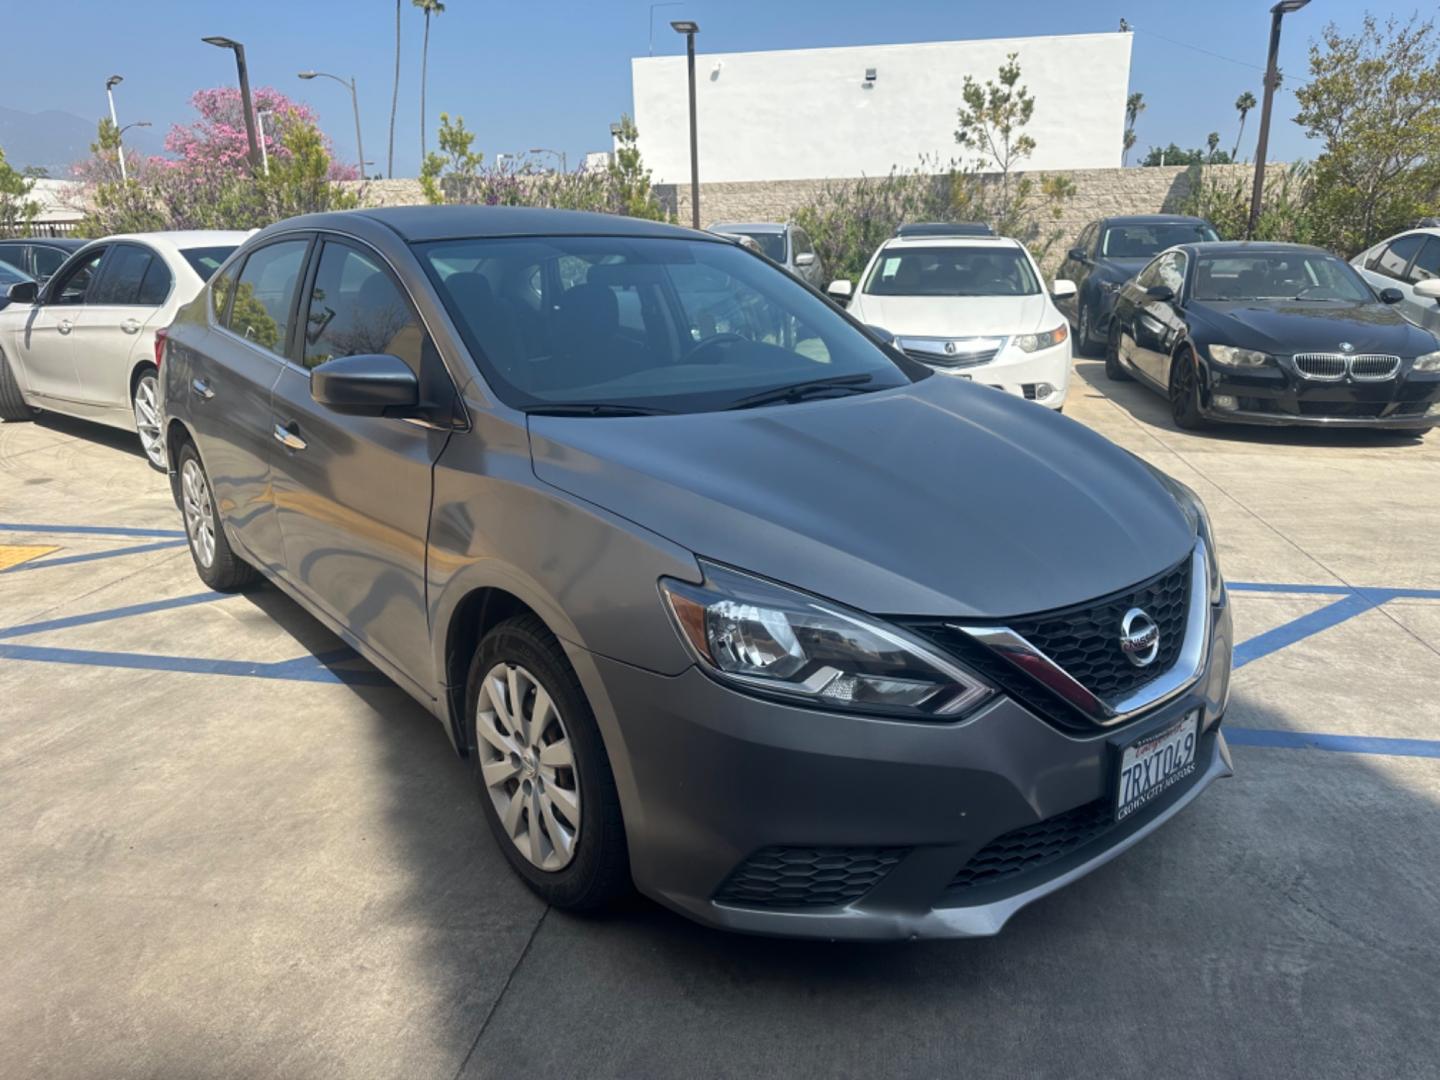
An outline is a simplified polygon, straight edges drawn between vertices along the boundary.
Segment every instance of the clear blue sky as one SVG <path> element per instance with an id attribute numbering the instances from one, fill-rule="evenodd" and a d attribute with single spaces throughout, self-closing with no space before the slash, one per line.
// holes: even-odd
<path id="1" fill-rule="evenodd" d="M 271 84 L 312 104 L 342 154 L 353 157 L 353 128 L 347 92 L 332 82 L 300 83 L 294 73 L 312 67 L 358 78 L 367 157 L 384 165 L 391 86 L 394 6 L 390 0 L 246 0 L 242 2 L 70 0 L 60 4 L 4 4 L 5 61 L 0 67 L 0 105 L 32 112 L 53 108 L 97 119 L 105 111 L 104 80 L 112 72 L 126 76 L 116 95 L 122 122 L 150 119 L 160 131 L 189 118 L 186 98 L 196 88 L 235 82 L 231 55 L 199 42 L 203 34 L 225 34 L 246 43 L 253 85 Z M 1138 151 L 1172 141 L 1197 146 L 1215 129 L 1228 149 L 1237 126 L 1233 100 L 1247 87 L 1260 97 L 1271 0 L 1008 0 L 692 0 L 654 11 L 656 53 L 683 52 L 683 40 L 668 28 L 670 18 L 692 18 L 701 24 L 700 49 L 718 52 L 1116 30 L 1123 15 L 1136 31 L 1130 83 L 1149 103 L 1138 128 Z M 565 150 L 573 164 L 585 150 L 608 148 L 608 124 L 631 107 L 629 58 L 647 54 L 649 0 L 447 0 L 447 11 L 432 22 L 429 100 L 431 140 L 439 111 L 462 114 L 486 156 L 540 145 Z M 404 0 L 401 90 L 396 137 L 396 175 L 415 176 L 419 163 L 418 85 L 422 16 Z M 1359 24 L 1364 0 L 1317 0 L 1287 20 L 1280 64 L 1295 83 L 1304 78 L 1307 45 L 1331 19 L 1349 30 Z M 1315 149 L 1292 122 L 1294 98 L 1281 92 L 1271 159 L 1314 157 Z M 1376 15 L 1410 15 L 1413 5 L 1370 4 Z M 1251 153 L 1258 114 L 1252 113 L 1242 153 Z"/>

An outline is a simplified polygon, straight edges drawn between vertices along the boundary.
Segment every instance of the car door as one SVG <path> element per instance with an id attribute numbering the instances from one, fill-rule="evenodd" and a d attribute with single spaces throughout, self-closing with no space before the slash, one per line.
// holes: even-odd
<path id="1" fill-rule="evenodd" d="M 75 317 L 69 337 L 77 375 L 77 399 L 99 412 L 117 412 L 128 417 L 131 411 L 131 377 L 145 329 L 154 320 L 173 286 L 173 277 L 163 257 L 149 247 L 135 242 L 120 242 L 113 245 L 102 270 Z"/>
<path id="2" fill-rule="evenodd" d="M 403 287 L 382 257 L 365 245 L 327 237 L 313 260 L 292 358 L 275 386 L 274 490 L 284 546 L 286 578 L 363 642 L 424 690 L 435 683 L 425 590 L 426 553 L 433 467 L 449 436 L 449 430 L 399 418 L 341 415 L 316 402 L 310 393 L 309 370 L 329 360 L 350 355 L 387 354 L 400 357 L 418 373 L 424 398 L 455 394 L 442 363 Z"/>
<path id="3" fill-rule="evenodd" d="M 86 251 L 65 268 L 63 275 L 51 281 L 41 294 L 40 302 L 33 306 L 14 342 L 16 357 L 23 369 L 27 386 L 32 394 L 49 399 L 50 407 L 69 412 L 73 409 L 79 393 L 71 336 L 78 315 L 103 266 L 108 248 L 99 247 Z"/>
<path id="4" fill-rule="evenodd" d="M 1162 386 L 1167 385 L 1169 352 L 1178 339 L 1177 333 L 1183 333 L 1183 324 L 1176 310 L 1184 283 L 1185 257 L 1182 252 L 1172 251 L 1160 254 L 1126 289 L 1134 304 L 1129 332 L 1133 340 L 1130 358 L 1135 367 L 1150 380 Z M 1147 290 L 1158 286 L 1168 287 L 1174 295 L 1169 299 L 1150 296 Z"/>
<path id="5" fill-rule="evenodd" d="M 1061 264 L 1057 278 L 1073 281 L 1077 287 L 1075 295 L 1055 301 L 1057 306 L 1069 320 L 1078 323 L 1080 297 L 1084 291 L 1084 283 L 1090 271 L 1094 239 L 1097 228 L 1096 223 L 1091 223 L 1084 228 Z"/>
<path id="6" fill-rule="evenodd" d="M 1402 288 L 1406 298 L 1402 301 L 1401 308 L 1406 317 L 1421 326 L 1434 332 L 1440 333 L 1440 302 L 1433 298 L 1421 296 L 1417 293 L 1415 287 L 1422 282 L 1440 279 L 1440 236 L 1430 235 L 1425 238 L 1423 245 L 1415 255 L 1406 271 Z"/>
<path id="7" fill-rule="evenodd" d="M 305 234 L 272 241 L 249 252 L 241 263 L 226 268 L 209 286 L 213 322 L 203 355 L 193 356 L 189 384 L 167 389 L 167 398 L 176 393 L 187 394 L 185 406 L 213 491 L 229 531 L 248 559 L 274 572 L 282 569 L 283 549 L 271 477 L 274 421 L 272 392 L 283 368 L 312 236 Z"/>

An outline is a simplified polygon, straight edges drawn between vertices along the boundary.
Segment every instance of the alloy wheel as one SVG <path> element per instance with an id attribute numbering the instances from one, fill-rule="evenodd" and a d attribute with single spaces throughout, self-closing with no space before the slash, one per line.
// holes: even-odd
<path id="1" fill-rule="evenodd" d="M 579 781 L 567 728 L 554 700 L 531 672 L 517 664 L 498 663 L 485 675 L 477 700 L 476 729 L 482 779 L 506 835 L 526 859 L 538 869 L 553 872 L 565 868 L 574 857 L 581 821 Z"/>
<path id="2" fill-rule="evenodd" d="M 1088 306 L 1080 304 L 1079 323 L 1077 330 L 1077 343 L 1079 350 L 1083 353 L 1089 349 L 1092 341 L 1092 333 Z"/>
<path id="3" fill-rule="evenodd" d="M 152 465 L 163 470 L 166 464 L 158 410 L 158 381 L 154 373 L 146 373 L 137 381 L 133 399 L 133 408 L 137 431 L 145 454 Z"/>
<path id="4" fill-rule="evenodd" d="M 198 462 L 192 458 L 185 461 L 181 473 L 182 502 L 187 534 L 194 555 L 203 567 L 210 568 L 214 561 L 216 545 L 215 540 L 213 507 L 207 480 Z"/>

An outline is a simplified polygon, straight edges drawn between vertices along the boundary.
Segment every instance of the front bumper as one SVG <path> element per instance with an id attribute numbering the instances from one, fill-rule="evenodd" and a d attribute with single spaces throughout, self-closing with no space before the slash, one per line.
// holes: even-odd
<path id="1" fill-rule="evenodd" d="M 1200 405 L 1202 415 L 1217 422 L 1277 426 L 1423 430 L 1440 425 L 1440 374 L 1418 373 L 1404 369 L 1394 378 L 1374 382 L 1346 380 L 1332 382 L 1307 379 L 1293 372 L 1283 357 L 1279 365 L 1251 372 L 1219 367 L 1210 361 L 1201 365 L 1204 374 Z M 1223 402 L 1225 396 L 1234 399 L 1234 406 Z"/>
<path id="2" fill-rule="evenodd" d="M 635 882 L 643 892 L 701 923 L 748 933 L 861 940 L 977 936 L 997 933 L 1016 910 L 1091 871 L 1156 829 L 1232 768 L 1219 724 L 1227 701 L 1232 646 L 1228 609 L 1212 611 L 1212 644 L 1205 672 L 1189 690 L 1132 723 L 1081 737 L 1058 729 L 1007 697 L 959 725 L 913 723 L 820 712 L 753 698 L 723 687 L 695 668 L 664 677 L 586 652 L 576 665 L 600 717 L 621 792 Z M 1106 805 L 1115 790 L 1115 739 L 1126 740 L 1197 709 L 1202 714 L 1196 772 L 1155 803 L 1118 824 L 1106 823 L 1059 858 L 977 886 L 956 885 L 998 838 Z M 850 862 L 868 883 L 861 894 L 830 905 L 717 901 L 737 870 L 772 849 L 862 853 Z M 835 873 L 821 857 L 815 873 Z"/>
<path id="3" fill-rule="evenodd" d="M 933 364 L 929 365 L 941 375 L 968 380 L 1024 398 L 1053 409 L 1063 408 L 1068 391 L 1072 356 L 1069 338 L 1060 344 L 1034 353 L 1026 353 L 1008 344 L 995 359 L 970 367 L 944 367 Z M 1038 394 L 1037 388 L 1046 384 L 1053 388 L 1049 394 Z M 914 356 L 923 363 L 924 357 Z"/>

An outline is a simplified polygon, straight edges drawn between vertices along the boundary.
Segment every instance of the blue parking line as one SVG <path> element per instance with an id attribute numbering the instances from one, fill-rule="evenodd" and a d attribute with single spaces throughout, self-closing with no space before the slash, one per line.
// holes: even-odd
<path id="1" fill-rule="evenodd" d="M 0 523 L 0 531 L 28 533 L 54 533 L 84 535 L 103 535 L 133 537 L 185 537 L 184 530 L 119 527 L 10 523 Z"/>
<path id="2" fill-rule="evenodd" d="M 0 644 L 0 659 L 6 659 L 138 670 L 354 685 L 383 686 L 391 682 L 373 668 L 350 671 L 331 668 L 312 655 L 276 662 L 253 662 L 178 656 Z"/>
<path id="3" fill-rule="evenodd" d="M 154 601 L 5 628 L 0 628 L 0 638 L 11 638 L 48 631 L 121 619 L 153 612 L 190 606 L 224 599 L 226 594 L 215 592 L 206 592 L 164 600 Z"/>
<path id="4" fill-rule="evenodd" d="M 1440 740 L 1433 740 L 1311 733 L 1269 729 L 1256 729 L 1223 725 L 1222 729 L 1229 745 L 1236 746 L 1288 749 L 1301 749 L 1389 756 L 1440 758 Z"/>
<path id="5" fill-rule="evenodd" d="M 160 550 L 186 546 L 187 540 L 164 540 L 148 544 L 132 546 L 108 551 L 86 553 L 54 558 L 43 558 L 18 565 L 9 569 L 7 573 L 22 572 L 108 559 Z"/>
<path id="6" fill-rule="evenodd" d="M 1380 597 L 1380 604 L 1390 599 L 1405 598 L 1440 599 L 1440 589 L 1422 588 L 1401 588 L 1334 585 L 1235 582 L 1226 584 L 1228 590 L 1247 592 L 1291 594 L 1336 595 L 1360 595 Z"/>
<path id="7" fill-rule="evenodd" d="M 1352 593 L 1322 608 L 1306 614 L 1238 644 L 1234 650 L 1233 668 L 1238 669 L 1252 662 L 1320 632 L 1333 627 L 1380 605 L 1387 598 L 1356 593 Z"/>

